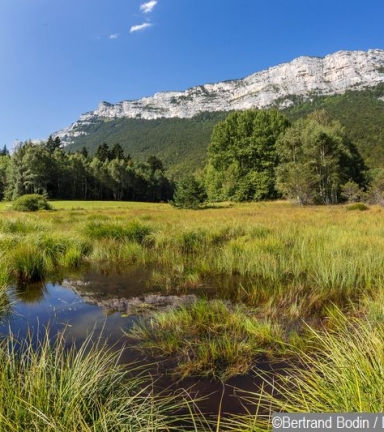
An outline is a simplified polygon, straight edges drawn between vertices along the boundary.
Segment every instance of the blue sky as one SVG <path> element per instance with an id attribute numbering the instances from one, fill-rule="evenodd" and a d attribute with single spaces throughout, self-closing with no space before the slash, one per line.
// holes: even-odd
<path id="1" fill-rule="evenodd" d="M 135 99 L 166 90 L 184 90 L 195 85 L 242 77 L 303 55 L 322 56 L 341 50 L 367 50 L 371 48 L 384 48 L 384 0 L 238 0 L 0 0 L 0 149 L 6 144 L 10 148 L 14 139 L 20 140 L 46 138 L 49 134 L 69 125 L 83 113 L 95 109 L 101 100 L 114 103 L 127 99 Z"/>

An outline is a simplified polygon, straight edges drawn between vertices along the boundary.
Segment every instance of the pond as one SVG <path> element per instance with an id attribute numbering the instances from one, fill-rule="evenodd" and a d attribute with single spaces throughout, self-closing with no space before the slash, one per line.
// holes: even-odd
<path id="1" fill-rule="evenodd" d="M 25 339 L 30 333 L 34 346 L 47 331 L 52 339 L 64 331 L 66 344 L 80 346 L 90 333 L 95 341 L 100 339 L 115 349 L 124 348 L 120 362 L 128 365 L 134 362 L 143 366 L 147 365 L 156 382 L 157 391 L 171 391 L 182 388 L 187 389 L 191 397 L 202 397 L 206 399 L 199 403 L 199 409 L 205 414 L 217 415 L 221 407 L 223 413 L 234 413 L 238 414 L 254 408 L 244 404 L 237 396 L 239 390 L 256 391 L 262 380 L 252 373 L 232 378 L 224 384 L 215 380 L 196 377 L 189 377 L 180 381 L 171 376 L 164 365 L 164 359 L 158 360 L 140 354 L 128 343 L 123 331 L 131 327 L 141 314 L 148 314 L 153 310 L 171 307 L 192 301 L 197 294 L 181 295 L 163 295 L 154 287 L 149 285 L 149 272 L 134 267 L 122 273 L 113 272 L 108 274 L 89 269 L 82 273 L 54 282 L 21 285 L 17 287 L 10 287 L 11 312 L 0 318 L 0 337 L 12 333 L 19 339 Z M 257 364 L 257 369 L 265 371 L 280 370 L 284 365 L 272 365 L 265 361 Z"/>

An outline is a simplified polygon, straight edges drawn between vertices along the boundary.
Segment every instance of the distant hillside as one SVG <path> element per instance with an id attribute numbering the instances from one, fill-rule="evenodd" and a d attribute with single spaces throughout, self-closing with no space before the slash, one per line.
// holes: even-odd
<path id="1" fill-rule="evenodd" d="M 108 119 L 85 126 L 87 135 L 81 135 L 75 138 L 75 143 L 65 147 L 70 151 L 80 150 L 85 145 L 93 154 L 100 143 L 106 142 L 110 145 L 120 143 L 126 151 L 136 160 L 145 160 L 151 155 L 155 155 L 162 159 L 170 174 L 178 175 L 201 168 L 204 163 L 208 146 L 214 125 L 226 118 L 229 112 L 212 112 L 199 114 L 192 118 L 160 118 L 152 120 L 125 118 Z M 370 167 L 384 166 L 384 83 L 375 87 L 360 91 L 347 91 L 344 95 L 324 96 L 317 96 L 304 101 L 298 97 L 292 96 L 296 105 L 283 111 L 292 121 L 307 115 L 314 110 L 323 108 L 335 119 L 339 120 L 345 127 L 350 137 L 354 141 L 365 160 Z"/>
<path id="2" fill-rule="evenodd" d="M 228 113 L 216 112 L 212 113 L 202 113 L 190 119 L 182 118 L 173 118 L 149 120 L 128 118 L 106 119 L 95 124 L 86 125 L 87 135 L 82 135 L 75 138 L 75 144 L 68 145 L 66 149 L 70 151 L 80 150 L 85 145 L 92 155 L 101 143 L 105 142 L 111 146 L 116 143 L 120 143 L 126 152 L 135 160 L 144 161 L 151 155 L 155 155 L 162 159 L 169 174 L 179 175 L 185 172 L 191 172 L 203 166 L 205 159 L 207 147 L 209 143 L 214 125 L 225 119 Z"/>

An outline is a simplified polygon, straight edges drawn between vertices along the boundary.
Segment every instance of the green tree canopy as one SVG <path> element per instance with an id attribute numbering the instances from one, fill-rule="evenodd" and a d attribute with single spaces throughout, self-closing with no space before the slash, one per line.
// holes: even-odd
<path id="1" fill-rule="evenodd" d="M 175 207 L 184 208 L 195 209 L 199 208 L 201 204 L 205 201 L 207 197 L 206 192 L 202 183 L 197 180 L 194 175 L 188 175 L 183 178 L 177 183 L 172 203 Z"/>
<path id="2" fill-rule="evenodd" d="M 111 150 L 110 155 L 111 159 L 116 159 L 121 160 L 125 159 L 124 153 L 124 149 L 122 147 L 119 143 L 115 143 Z"/>
<path id="3" fill-rule="evenodd" d="M 277 150 L 280 163 L 276 170 L 277 178 L 277 188 L 284 196 L 290 199 L 295 199 L 302 204 L 310 203 L 331 204 L 339 202 L 343 197 L 343 185 L 350 181 L 354 182 L 360 187 L 366 187 L 365 165 L 355 146 L 348 138 L 340 123 L 331 119 L 325 111 L 321 110 L 313 113 L 305 119 L 301 119 L 294 123 L 281 137 L 277 143 Z"/>
<path id="4" fill-rule="evenodd" d="M 59 137 L 56 137 L 54 140 L 52 136 L 53 135 L 50 135 L 45 145 L 46 149 L 51 153 L 54 153 L 55 150 L 61 148 L 61 141 Z"/>
<path id="5" fill-rule="evenodd" d="M 112 158 L 111 152 L 108 144 L 104 142 L 105 143 L 100 144 L 97 149 L 95 155 L 101 162 L 104 162 L 108 160 L 111 160 Z"/>
<path id="6" fill-rule="evenodd" d="M 275 198 L 277 194 L 275 187 L 275 168 L 277 164 L 276 141 L 289 125 L 288 119 L 282 114 L 275 110 L 247 110 L 249 111 L 231 113 L 224 121 L 217 124 L 213 131 L 211 142 L 208 149 L 208 162 L 205 172 L 205 182 L 208 194 L 210 200 L 225 200 L 229 199 L 240 201 L 262 200 Z"/>

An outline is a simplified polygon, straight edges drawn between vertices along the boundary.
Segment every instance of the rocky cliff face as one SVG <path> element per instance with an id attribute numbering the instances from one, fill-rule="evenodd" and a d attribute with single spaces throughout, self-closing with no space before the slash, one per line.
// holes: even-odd
<path id="1" fill-rule="evenodd" d="M 251 75 L 243 79 L 220 82 L 215 84 L 207 84 L 194 87 L 184 91 L 173 91 L 157 93 L 153 96 L 131 101 L 125 101 L 115 104 L 101 102 L 96 110 L 84 114 L 74 123 L 69 127 L 53 134 L 60 137 L 64 143 L 71 143 L 74 137 L 87 133 L 82 128 L 106 118 L 116 118 L 123 117 L 149 119 L 177 117 L 188 118 L 205 111 L 218 111 L 241 110 L 253 108 L 267 108 L 272 106 L 283 108 L 294 104 L 295 96 L 310 98 L 315 95 L 341 94 L 350 89 L 357 90 L 376 85 L 384 81 L 384 50 L 375 49 L 367 52 L 361 51 L 341 51 L 323 58 L 311 57 L 300 57 L 288 63 L 282 64 Z"/>

